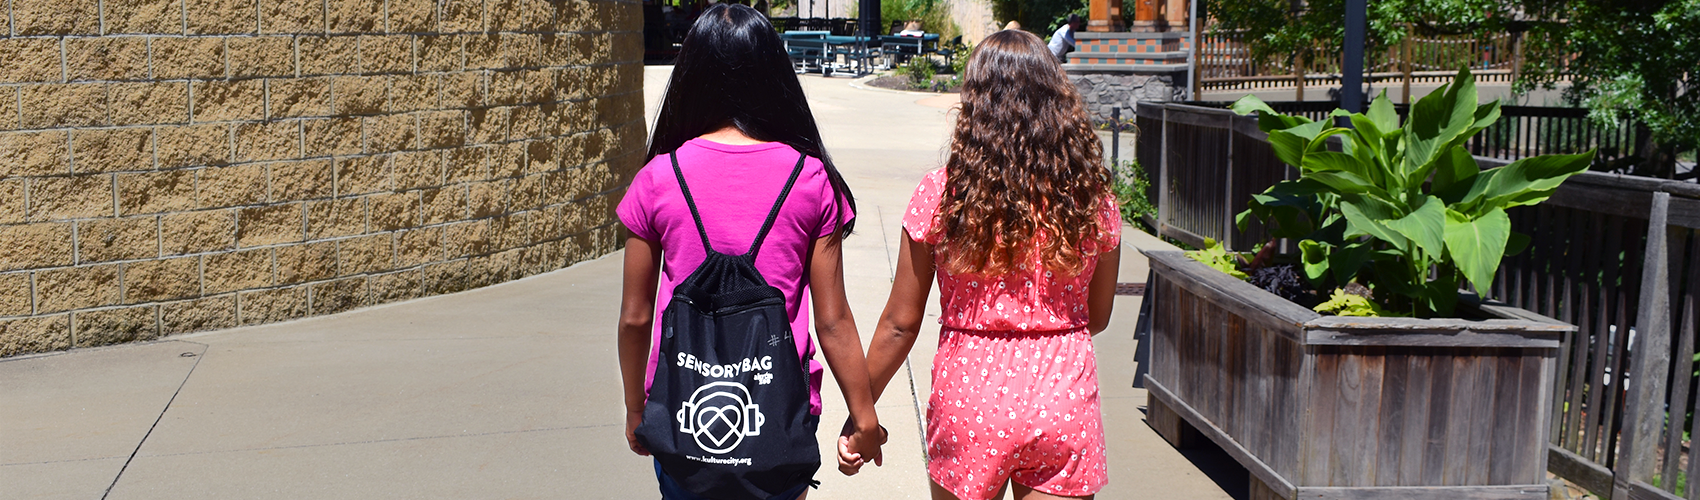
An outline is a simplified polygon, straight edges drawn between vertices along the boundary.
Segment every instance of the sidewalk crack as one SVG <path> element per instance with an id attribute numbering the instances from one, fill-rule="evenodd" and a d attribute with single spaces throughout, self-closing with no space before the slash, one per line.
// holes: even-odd
<path id="1" fill-rule="evenodd" d="M 879 220 L 880 225 L 882 242 L 885 248 L 885 252 L 888 263 L 888 279 L 894 279 L 895 275 L 895 265 L 893 261 L 892 249 L 890 243 L 890 234 L 883 217 L 883 211 L 882 207 L 875 205 L 876 215 Z M 908 237 L 906 234 L 901 237 Z"/>
<path id="2" fill-rule="evenodd" d="M 187 344 L 200 346 L 200 352 L 195 354 L 196 359 L 180 383 L 147 431 L 126 459 L 123 466 L 103 493 L 101 499 L 105 500 L 139 452 L 142 447 L 160 422 L 192 375 L 199 363 L 205 357 L 209 345 L 194 342 L 178 341 Z"/>

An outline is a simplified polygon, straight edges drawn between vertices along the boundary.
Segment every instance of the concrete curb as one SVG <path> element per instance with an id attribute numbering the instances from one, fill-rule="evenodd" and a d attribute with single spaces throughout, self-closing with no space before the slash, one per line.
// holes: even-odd
<path id="1" fill-rule="evenodd" d="M 149 341 L 83 348 L 75 348 L 68 350 L 41 354 L 71 353 L 108 347 L 121 347 L 134 344 L 151 344 L 175 341 L 184 341 L 209 336 L 247 333 L 254 330 L 281 326 L 298 326 L 302 323 L 307 323 L 326 318 L 347 317 L 353 313 L 377 311 L 406 306 L 435 299 L 452 299 L 458 296 L 462 299 L 467 295 L 486 290 L 497 290 L 506 286 L 521 286 L 526 283 L 549 278 L 549 276 L 592 264 L 612 256 L 623 256 L 624 247 L 609 253 L 580 261 L 566 267 L 489 285 L 448 293 L 414 298 L 379 304 L 363 306 L 331 314 L 301 317 L 270 323 L 243 325 L 227 328 L 192 332 L 160 337 Z M 1 361 L 19 358 L 6 358 Z"/>
<path id="2" fill-rule="evenodd" d="M 934 96 L 947 95 L 944 93 L 906 91 L 874 87 L 865 83 L 883 76 L 882 74 L 873 74 L 850 81 L 849 85 L 853 88 L 861 90 L 919 96 Z"/>

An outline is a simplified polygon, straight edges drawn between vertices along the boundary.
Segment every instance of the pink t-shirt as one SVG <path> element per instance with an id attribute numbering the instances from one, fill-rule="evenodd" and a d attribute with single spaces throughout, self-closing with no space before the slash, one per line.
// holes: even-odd
<path id="1" fill-rule="evenodd" d="M 1068 330 L 1086 327 L 1090 320 L 1087 307 L 1089 285 L 1097 263 L 1097 255 L 1088 258 L 1084 271 L 1078 276 L 1067 276 L 1045 269 L 1035 253 L 1030 261 L 1004 277 L 972 274 L 953 275 L 939 269 L 937 276 L 942 314 L 938 320 L 944 327 L 965 330 L 1022 332 Z M 906 231 L 913 241 L 937 245 L 942 238 L 931 230 L 937 222 L 937 211 L 945 188 L 946 170 L 938 169 L 926 174 L 913 194 L 903 219 Z M 1106 251 L 1120 245 L 1120 213 L 1115 197 L 1108 196 L 1099 214 L 1101 224 L 1107 231 L 1090 240 L 1099 245 L 1095 252 Z M 942 259 L 935 250 L 935 264 L 942 264 Z"/>
<path id="2" fill-rule="evenodd" d="M 785 144 L 726 145 L 699 138 L 690 140 L 676 151 L 679 163 L 712 245 L 719 252 L 736 255 L 746 253 L 799 158 L 800 153 Z M 798 353 L 809 364 L 812 412 L 819 415 L 822 368 L 812 357 L 813 348 L 807 304 L 802 299 L 808 287 L 807 258 L 815 239 L 830 235 L 855 215 L 837 195 L 821 162 L 810 156 L 757 255 L 756 266 L 768 283 L 783 292 Z M 656 156 L 636 174 L 627 193 L 615 211 L 622 222 L 635 236 L 660 243 L 663 255 L 652 345 L 658 347 L 662 328 L 658 315 L 668 307 L 675 286 L 691 274 L 707 257 L 668 156 Z M 651 349 L 645 390 L 652 384 L 659 351 Z"/>

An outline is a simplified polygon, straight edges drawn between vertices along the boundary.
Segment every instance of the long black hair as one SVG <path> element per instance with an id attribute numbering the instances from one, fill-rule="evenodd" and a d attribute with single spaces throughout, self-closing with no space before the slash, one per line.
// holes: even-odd
<path id="1" fill-rule="evenodd" d="M 670 153 L 692 139 L 730 125 L 758 141 L 783 143 L 802 153 L 820 159 L 837 195 L 854 211 L 855 202 L 846 183 L 825 150 L 817 126 L 782 41 L 765 16 L 744 5 L 717 4 L 701 14 L 683 41 L 651 136 L 647 160 Z M 849 236 L 854 226 L 854 218 L 840 228 L 840 236 Z"/>

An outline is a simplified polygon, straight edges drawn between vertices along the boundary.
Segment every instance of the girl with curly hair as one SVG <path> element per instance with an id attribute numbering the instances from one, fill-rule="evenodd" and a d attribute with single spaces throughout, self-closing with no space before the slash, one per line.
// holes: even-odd
<path id="1" fill-rule="evenodd" d="M 990 35 L 974 52 L 967 67 L 959 111 L 945 168 L 927 173 L 909 202 L 895 282 L 867 355 L 876 401 L 914 346 L 935 272 L 942 306 L 940 344 L 933 361 L 931 393 L 926 416 L 926 445 L 933 498 L 997 499 L 1012 481 L 1015 499 L 1090 498 L 1106 484 L 1106 464 L 1092 336 L 1104 328 L 1110 317 L 1120 253 L 1120 217 L 1101 158 L 1101 146 L 1090 126 L 1079 95 L 1043 42 L 1025 31 L 1009 30 Z M 841 445 L 840 466 L 857 467 L 862 458 Z"/>

